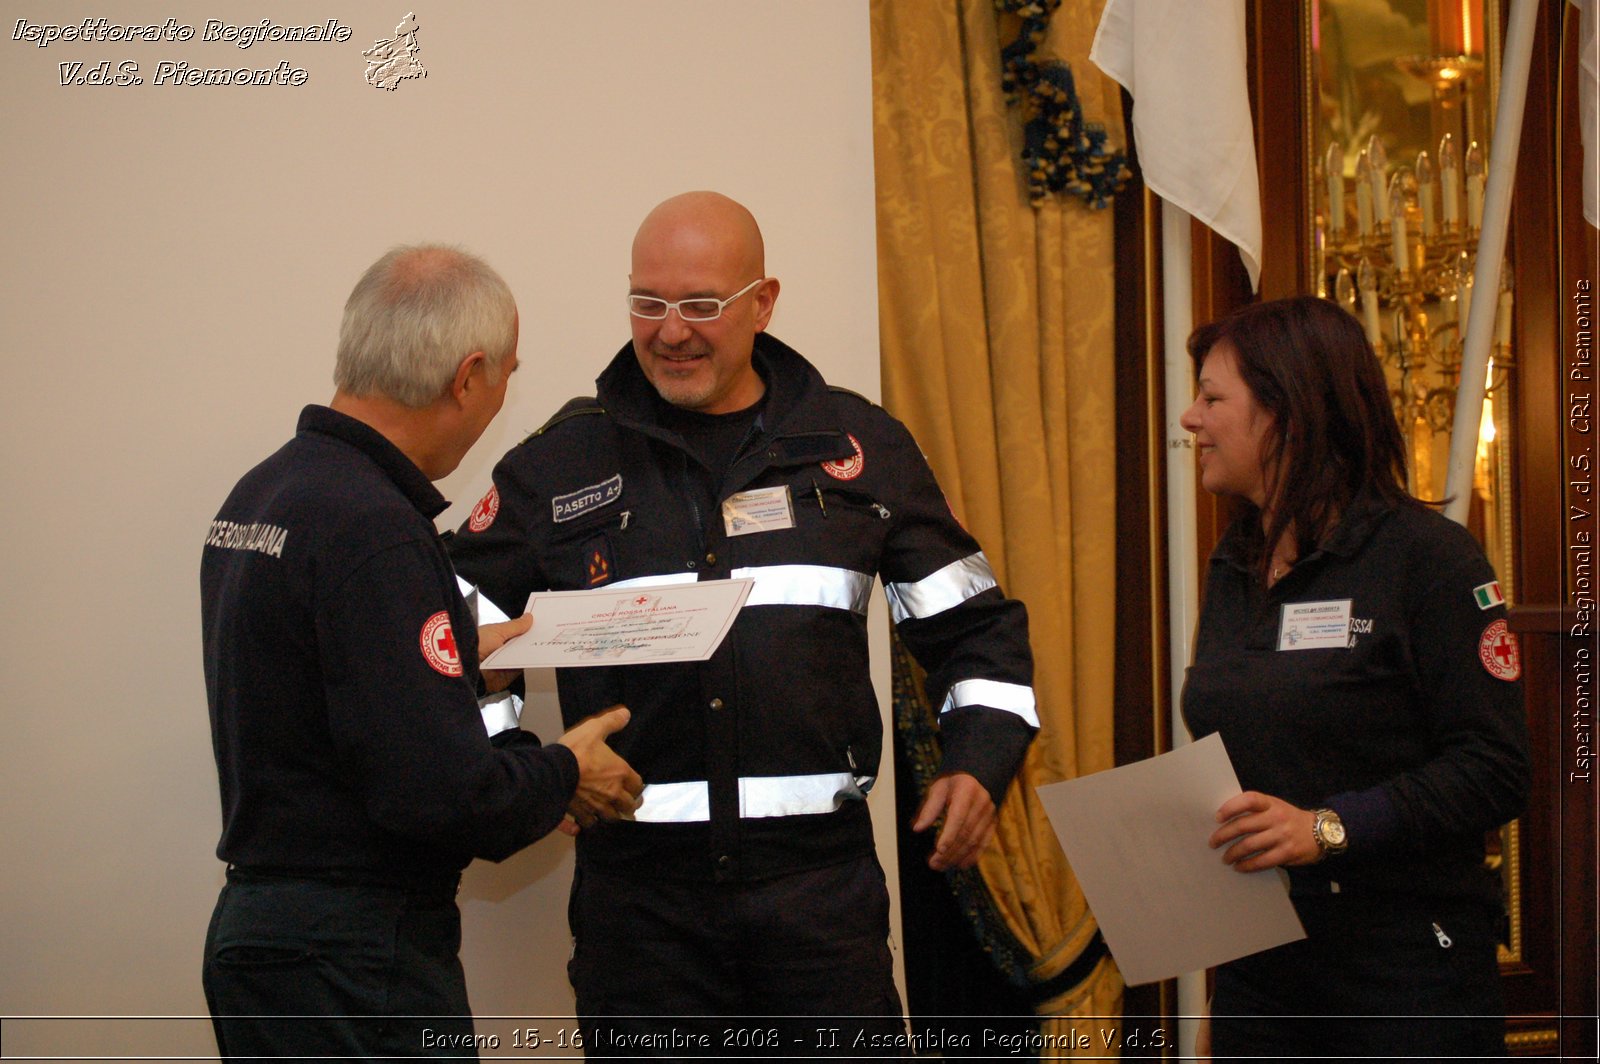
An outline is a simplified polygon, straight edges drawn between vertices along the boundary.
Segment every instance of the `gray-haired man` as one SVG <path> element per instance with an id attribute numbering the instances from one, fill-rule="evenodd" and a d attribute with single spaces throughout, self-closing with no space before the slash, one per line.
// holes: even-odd
<path id="1" fill-rule="evenodd" d="M 295 438 L 241 479 L 210 526 L 201 569 L 205 670 L 224 821 L 217 853 L 230 867 L 208 932 L 203 981 L 224 1057 L 472 1055 L 472 1025 L 458 953 L 461 927 L 454 897 L 461 869 L 475 856 L 500 860 L 547 833 L 570 810 L 591 819 L 629 814 L 643 783 L 604 741 L 629 719 L 618 706 L 574 727 L 552 747 L 478 706 L 479 689 L 504 688 L 511 676 L 479 673 L 480 655 L 529 625 L 528 618 L 478 630 L 432 521 L 448 505 L 431 483 L 452 471 L 499 410 L 516 363 L 518 314 L 505 282 L 480 259 L 450 248 L 424 246 L 395 249 L 368 269 L 345 305 L 331 405 L 304 408 Z"/>

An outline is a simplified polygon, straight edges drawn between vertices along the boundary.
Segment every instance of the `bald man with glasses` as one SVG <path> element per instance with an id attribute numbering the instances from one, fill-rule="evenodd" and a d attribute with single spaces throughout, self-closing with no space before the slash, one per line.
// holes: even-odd
<path id="1" fill-rule="evenodd" d="M 888 896 L 864 799 L 877 774 L 883 725 L 869 674 L 866 611 L 874 576 L 882 577 L 901 639 L 928 671 L 927 692 L 939 711 L 945 759 L 912 828 L 938 828 L 931 864 L 938 869 L 970 868 L 993 835 L 996 808 L 1037 727 L 1024 607 L 1001 593 L 980 547 L 958 523 L 907 429 L 874 404 L 827 384 L 810 362 L 767 332 L 781 285 L 766 273 L 761 231 L 748 209 L 715 192 L 692 192 L 666 200 L 645 217 L 633 245 L 627 302 L 633 337 L 598 378 L 596 397 L 573 400 L 497 465 L 491 489 L 451 545 L 457 570 L 504 610 L 517 614 L 530 593 L 749 577 L 755 584 L 726 641 L 707 662 L 563 670 L 558 679 L 563 716 L 572 721 L 618 701 L 631 707 L 632 723 L 613 743 L 647 784 L 632 822 L 577 827 L 577 864 L 570 915 L 576 947 L 569 967 L 590 1053 L 699 1057 L 723 1054 L 896 1055 L 906 1044 L 888 946 Z"/>

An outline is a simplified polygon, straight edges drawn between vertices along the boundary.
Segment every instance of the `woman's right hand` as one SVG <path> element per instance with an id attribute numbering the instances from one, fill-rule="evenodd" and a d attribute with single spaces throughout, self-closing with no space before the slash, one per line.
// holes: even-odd
<path id="1" fill-rule="evenodd" d="M 1321 860 L 1324 854 L 1316 841 L 1314 832 L 1315 814 L 1272 796 L 1249 790 L 1228 800 L 1217 810 L 1216 819 L 1222 824 L 1208 840 L 1213 849 L 1225 847 L 1224 860 L 1239 872 L 1254 872 L 1285 865 L 1308 865 Z"/>

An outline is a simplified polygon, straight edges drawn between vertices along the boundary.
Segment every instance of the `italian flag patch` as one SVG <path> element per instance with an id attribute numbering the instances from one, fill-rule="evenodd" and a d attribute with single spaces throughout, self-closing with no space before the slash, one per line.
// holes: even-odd
<path id="1" fill-rule="evenodd" d="M 1480 610 L 1486 610 L 1499 605 L 1503 605 L 1505 601 L 1498 581 L 1493 581 L 1473 588 L 1473 596 Z"/>

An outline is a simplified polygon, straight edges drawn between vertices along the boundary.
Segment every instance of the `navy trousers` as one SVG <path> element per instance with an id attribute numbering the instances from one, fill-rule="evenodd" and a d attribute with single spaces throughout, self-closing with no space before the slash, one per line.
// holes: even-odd
<path id="1" fill-rule="evenodd" d="M 575 950 L 569 968 L 588 1057 L 654 1057 L 689 1060 L 717 1057 L 773 1058 L 823 1056 L 864 1057 L 905 1055 L 906 1034 L 888 946 L 888 898 L 884 875 L 874 855 L 845 863 L 750 883 L 677 883 L 580 869 L 575 877 L 569 913 Z"/>
<path id="2" fill-rule="evenodd" d="M 208 931 L 203 968 L 204 987 L 221 1056 L 227 1060 L 329 1058 L 358 1060 L 436 1056 L 476 1059 L 471 1016 L 459 957 L 460 923 L 452 886 L 406 889 L 229 871 Z"/>

